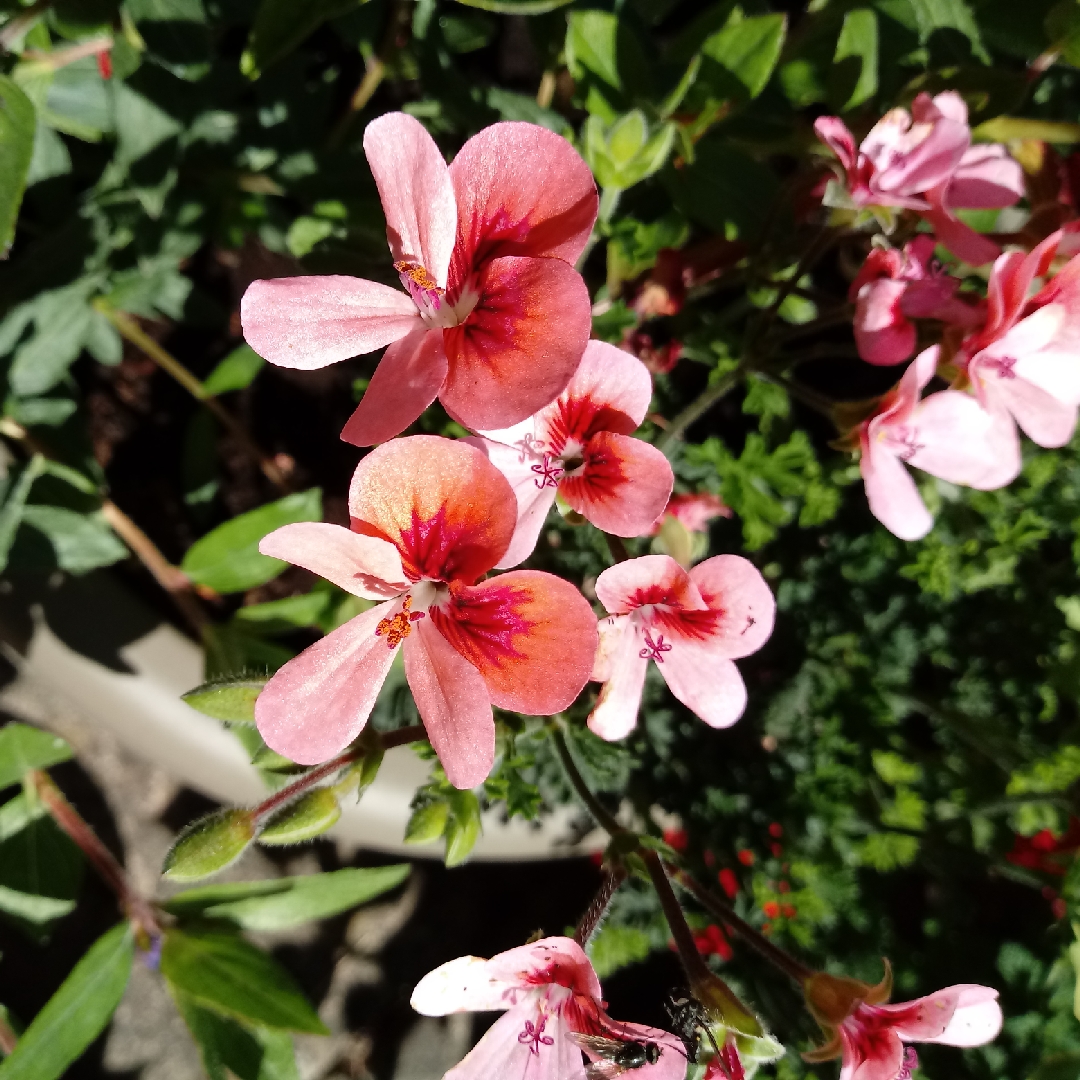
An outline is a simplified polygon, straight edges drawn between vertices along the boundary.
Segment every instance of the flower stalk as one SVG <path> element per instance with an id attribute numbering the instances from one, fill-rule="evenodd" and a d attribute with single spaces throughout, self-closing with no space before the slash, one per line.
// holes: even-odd
<path id="1" fill-rule="evenodd" d="M 554 727 L 550 733 L 558 756 L 568 780 L 581 800 L 597 822 L 611 837 L 624 835 L 628 832 L 606 808 L 601 804 L 596 796 L 589 788 L 573 760 L 563 732 L 559 727 Z"/>

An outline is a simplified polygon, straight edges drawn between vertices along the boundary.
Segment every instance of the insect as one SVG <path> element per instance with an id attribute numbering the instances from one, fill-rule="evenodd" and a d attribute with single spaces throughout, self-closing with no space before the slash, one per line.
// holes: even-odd
<path id="1" fill-rule="evenodd" d="M 664 1006 L 672 1022 L 674 1032 L 683 1043 L 688 1061 L 692 1064 L 697 1064 L 700 1047 L 700 1035 L 703 1030 L 718 1057 L 722 1054 L 711 1032 L 708 1015 L 703 1007 L 696 999 L 673 990 Z"/>
<path id="2" fill-rule="evenodd" d="M 591 1062 L 586 1066 L 586 1080 L 613 1080 L 628 1071 L 657 1063 L 662 1053 L 661 1047 L 657 1043 L 615 1039 L 571 1032 L 570 1039 L 584 1050 L 597 1056 L 599 1060 Z"/>

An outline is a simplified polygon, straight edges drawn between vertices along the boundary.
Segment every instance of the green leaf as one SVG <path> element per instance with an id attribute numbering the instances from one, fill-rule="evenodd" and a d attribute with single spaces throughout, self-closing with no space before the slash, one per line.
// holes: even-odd
<path id="1" fill-rule="evenodd" d="M 95 58 L 87 57 L 61 67 L 53 72 L 41 118 L 56 129 L 84 141 L 98 142 L 106 132 L 114 131 L 114 123 L 111 90 L 99 72 Z"/>
<path id="2" fill-rule="evenodd" d="M 270 532 L 286 524 L 301 521 L 319 521 L 322 515 L 321 490 L 316 488 L 305 492 L 291 495 L 234 518 L 215 529 L 192 545 L 182 560 L 182 568 L 194 582 L 223 594 L 244 591 L 265 583 L 278 575 L 285 567 L 285 562 L 259 554 L 258 542 Z"/>
<path id="3" fill-rule="evenodd" d="M 45 458 L 36 454 L 22 470 L 10 491 L 0 510 L 0 572 L 6 569 L 9 557 L 33 482 L 45 471 Z M 6 786 L 0 782 L 0 787 Z"/>
<path id="4" fill-rule="evenodd" d="M 241 60 L 241 72 L 255 80 L 272 65 L 293 51 L 324 22 L 347 13 L 367 0 L 305 0 L 301 3 L 291 0 L 262 0 L 251 29 L 247 47 Z"/>
<path id="5" fill-rule="evenodd" d="M 183 695 L 182 699 L 193 708 L 206 715 L 222 721 L 231 722 L 254 723 L 254 706 L 258 696 L 265 684 L 265 679 L 241 678 L 216 680 L 205 683 Z"/>
<path id="6" fill-rule="evenodd" d="M 397 864 L 376 868 L 347 868 L 338 871 L 257 883 L 267 888 L 252 890 L 249 883 L 222 884 L 184 891 L 165 903 L 166 909 L 179 916 L 203 915 L 211 918 L 228 920 L 248 931 L 266 931 L 290 928 L 314 920 L 333 916 L 364 903 L 397 887 L 409 876 L 409 864 Z"/>
<path id="7" fill-rule="evenodd" d="M 241 856 L 255 836 L 254 821 L 250 812 L 237 808 L 226 808 L 211 813 L 187 826 L 177 839 L 165 857 L 162 872 L 164 877 L 180 882 L 199 880 L 222 870 Z"/>
<path id="8" fill-rule="evenodd" d="M 125 922 L 115 927 L 100 937 L 76 965 L 67 978 L 22 1035 L 13 1053 L 0 1064 L 0 1080 L 57 1080 L 105 1028 L 119 1003 L 127 984 L 134 955 L 133 935 Z"/>
<path id="9" fill-rule="evenodd" d="M 33 104 L 23 91 L 6 75 L 0 75 L 0 258 L 6 254 L 14 238 L 15 226 L 34 152 L 36 116 Z"/>
<path id="10" fill-rule="evenodd" d="M 0 789 L 19 783 L 27 771 L 34 769 L 42 769 L 71 759 L 73 754 L 67 743 L 58 736 L 18 722 L 11 722 L 0 729 Z"/>
<path id="11" fill-rule="evenodd" d="M 588 953 L 599 978 L 604 979 L 624 967 L 647 958 L 651 950 L 651 939 L 647 932 L 635 927 L 609 923 L 601 926 L 590 942 Z"/>
<path id="12" fill-rule="evenodd" d="M 856 108 L 875 96 L 878 86 L 878 20 L 876 12 L 870 8 L 859 8 L 846 12 L 836 47 L 833 65 L 829 70 L 830 102 L 838 111 L 845 112 Z"/>
<path id="13" fill-rule="evenodd" d="M 258 835 L 258 843 L 269 846 L 284 846 L 304 842 L 324 833 L 341 818 L 341 808 L 335 793 L 328 788 L 317 788 L 308 792 L 274 816 Z"/>
<path id="14" fill-rule="evenodd" d="M 333 234 L 337 228 L 333 222 L 320 217 L 300 216 L 293 221 L 286 235 L 286 245 L 291 254 L 298 258 L 302 258 L 310 253 L 320 242 Z"/>
<path id="15" fill-rule="evenodd" d="M 725 26 L 707 38 L 701 48 L 702 56 L 713 63 L 704 63 L 698 81 L 715 82 L 721 97 L 731 96 L 730 92 L 734 84 L 740 88 L 739 97 L 755 98 L 764 90 L 779 59 L 786 34 L 786 15 L 774 14 L 745 18 L 739 8 L 735 8 Z M 716 69 L 711 65 L 715 65 L 729 78 L 717 79 Z"/>
<path id="16" fill-rule="evenodd" d="M 0 911 L 23 921 L 37 925 L 48 923 L 68 914 L 76 907 L 76 901 L 72 899 L 61 899 L 18 891 L 0 885 Z"/>
<path id="17" fill-rule="evenodd" d="M 1045 28 L 1048 37 L 1065 62 L 1074 67 L 1080 67 L 1080 6 L 1073 0 L 1064 0 L 1049 11 L 1045 19 Z"/>
<path id="18" fill-rule="evenodd" d="M 174 996 L 178 1009 L 198 1047 L 204 1068 L 210 1080 L 299 1080 L 292 1039 L 288 1033 L 260 1028 L 248 1029 L 233 1020 L 198 1005 L 189 996 L 176 992 Z"/>
<path id="19" fill-rule="evenodd" d="M 34 300 L 35 335 L 18 347 L 9 375 L 9 382 L 13 393 L 20 397 L 30 397 L 44 394 L 64 378 L 70 366 L 79 355 L 94 325 L 95 313 L 89 305 L 89 298 L 94 286 L 93 279 L 83 279 L 69 286 L 43 293 Z"/>
<path id="20" fill-rule="evenodd" d="M 161 959 L 161 972 L 177 992 L 188 996 L 196 1003 L 220 1013 L 264 1027 L 326 1035 L 327 1030 L 288 974 L 270 956 L 233 934 L 216 929 L 169 929 L 166 934 Z"/>
<path id="21" fill-rule="evenodd" d="M 921 45 L 925 45 L 937 30 L 953 30 L 964 36 L 969 42 L 972 55 L 985 64 L 992 62 L 983 44 L 978 24 L 971 8 L 964 0 L 910 0 Z"/>
<path id="22" fill-rule="evenodd" d="M 119 81 L 114 84 L 114 100 L 116 116 L 117 144 L 116 161 L 125 164 L 130 164 L 145 156 L 169 139 L 183 131 L 183 125 L 148 98 L 137 92 L 125 83 Z"/>
<path id="23" fill-rule="evenodd" d="M 471 791 L 453 791 L 449 798 L 450 815 L 445 834 L 446 840 L 445 865 L 449 867 L 460 865 L 466 861 L 481 834 L 480 804 L 476 795 Z"/>
<path id="24" fill-rule="evenodd" d="M 617 42 L 620 27 L 618 18 L 611 13 L 594 10 L 572 12 L 567 18 L 568 28 L 566 43 L 567 64 L 575 78 L 580 78 L 582 69 L 587 70 L 615 89 L 623 89 L 618 67 Z"/>
<path id="25" fill-rule="evenodd" d="M 234 621 L 254 632 L 269 634 L 292 631 L 296 629 L 319 626 L 332 601 L 331 593 L 318 590 L 305 594 L 240 608 L 234 616 Z"/>
<path id="26" fill-rule="evenodd" d="M 449 804 L 444 800 L 438 800 L 419 807 L 414 810 L 406 827 L 404 838 L 405 844 L 425 844 L 435 841 L 444 835 L 449 820 L 450 810 Z"/>
<path id="27" fill-rule="evenodd" d="M 24 792 L 9 800 L 0 807 L 0 845 L 32 823 L 46 816 L 47 812 L 38 799 L 29 799 Z"/>
<path id="28" fill-rule="evenodd" d="M 244 389 L 250 385 L 266 362 L 248 344 L 243 344 L 231 352 L 219 362 L 204 381 L 203 386 L 206 393 L 216 396 L 228 392 Z"/>
<path id="29" fill-rule="evenodd" d="M 84 514 L 62 507 L 42 505 L 27 505 L 24 510 L 22 518 L 23 523 L 43 533 L 52 545 L 60 568 L 76 575 L 104 566 L 111 565 L 128 557 L 128 549 L 116 536 L 100 514 Z"/>

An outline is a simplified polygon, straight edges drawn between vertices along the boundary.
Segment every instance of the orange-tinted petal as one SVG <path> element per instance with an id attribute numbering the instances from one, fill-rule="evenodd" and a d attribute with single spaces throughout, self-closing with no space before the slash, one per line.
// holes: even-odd
<path id="1" fill-rule="evenodd" d="M 526 570 L 505 573 L 473 587 L 452 585 L 448 599 L 428 612 L 432 622 L 461 655 L 471 662 L 485 679 L 493 705 L 533 715 L 549 715 L 570 706 L 589 678 L 598 644 L 596 618 L 584 597 L 568 582 L 547 573 Z"/>
<path id="2" fill-rule="evenodd" d="M 516 500 L 508 482 L 480 450 L 459 441 L 424 435 L 394 440 L 375 449 L 358 466 L 350 486 L 349 505 L 355 531 L 388 540 L 398 548 L 406 575 L 413 581 L 423 578 L 470 583 L 492 568 L 508 548 L 516 523 Z"/>

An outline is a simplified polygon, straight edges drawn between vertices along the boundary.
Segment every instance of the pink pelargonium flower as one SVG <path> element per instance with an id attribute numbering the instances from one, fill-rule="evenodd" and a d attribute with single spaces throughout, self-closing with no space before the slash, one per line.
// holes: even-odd
<path id="1" fill-rule="evenodd" d="M 1080 397 L 1080 256 L 1075 257 L 1033 296 L 1028 296 L 1034 281 L 1048 273 L 1063 235 L 1060 230 L 1047 238 L 1028 254 L 1008 252 L 996 261 L 989 280 L 987 320 L 984 328 L 963 343 L 956 361 L 965 370 L 981 403 L 989 410 L 1006 411 L 1035 443 L 1046 448 L 1067 444 L 1075 428 Z"/>
<path id="2" fill-rule="evenodd" d="M 518 523 L 512 543 L 498 566 L 514 566 L 532 553 L 548 512 L 558 494 L 568 505 L 603 531 L 626 537 L 646 534 L 663 510 L 673 487 L 673 472 L 665 456 L 653 446 L 629 435 L 642 423 L 652 398 L 650 373 L 639 359 L 609 344 L 590 340 L 573 377 L 558 399 L 512 429 L 482 431 L 478 444 L 511 484 L 517 497 Z"/>
<path id="3" fill-rule="evenodd" d="M 873 128 L 856 151 L 853 135 L 839 117 L 820 117 L 815 123 L 816 134 L 834 151 L 844 170 L 848 204 L 856 207 L 875 206 L 908 208 L 922 215 L 933 227 L 939 240 L 959 257 L 976 266 L 993 260 L 1001 248 L 960 221 L 954 209 L 997 209 L 1012 205 L 1024 194 L 1023 171 L 1000 144 L 972 146 L 966 105 L 958 93 L 950 90 L 932 97 L 921 92 L 912 103 L 911 113 L 901 108 L 889 111 Z"/>
<path id="4" fill-rule="evenodd" d="M 413 423 L 437 395 L 452 417 L 471 428 L 502 427 L 519 422 L 555 398 L 569 382 L 590 334 L 591 316 L 588 289 L 572 265 L 590 237 L 599 202 L 589 168 L 565 139 L 539 126 L 515 122 L 493 124 L 468 141 L 449 167 L 419 120 L 402 113 L 389 113 L 368 124 L 363 145 L 382 200 L 391 252 L 406 293 L 375 282 L 344 276 L 293 277 L 253 282 L 240 303 L 246 341 L 263 357 L 284 367 L 314 369 L 389 345 L 359 405 L 341 435 L 358 446 L 387 441 Z"/>
<path id="5" fill-rule="evenodd" d="M 550 937 L 500 954 L 489 960 L 468 956 L 455 959 L 427 974 L 414 989 L 410 1005 L 422 1015 L 437 1016 L 466 1011 L 505 1011 L 459 1064 L 444 1075 L 444 1080 L 586 1080 L 581 1044 L 573 1040 L 574 1033 L 629 1042 L 654 1043 L 660 1052 L 657 1060 L 634 1069 L 634 1076 L 644 1080 L 683 1080 L 688 1064 L 679 1038 L 656 1028 L 612 1021 L 604 1012 L 599 981 L 582 948 L 570 938 Z"/>
<path id="6" fill-rule="evenodd" d="M 873 247 L 850 288 L 848 298 L 855 302 L 854 335 L 860 357 L 870 363 L 885 366 L 903 362 L 915 352 L 917 336 L 913 318 L 930 318 L 971 329 L 980 324 L 983 316 L 979 306 L 966 303 L 955 296 L 961 282 L 932 265 L 936 238 L 924 234 L 915 238 L 902 250 Z"/>
<path id="7" fill-rule="evenodd" d="M 861 425 L 858 432 L 861 451 L 860 467 L 872 514 L 893 533 L 904 540 L 918 540 L 931 530 L 933 520 L 905 464 L 952 483 L 987 491 L 1006 485 L 1018 474 L 1021 462 L 1011 424 L 1001 411 L 984 408 L 974 396 L 954 390 L 939 391 L 920 401 L 921 391 L 935 375 L 940 348 L 935 345 L 918 356 L 906 370 L 897 386 L 883 399 L 878 411 Z"/>
<path id="8" fill-rule="evenodd" d="M 322 523 L 294 523 L 268 534 L 259 545 L 263 553 L 305 567 L 354 595 L 384 601 L 338 628 L 282 667 L 258 696 L 255 712 L 258 728 L 270 748 L 304 765 L 326 761 L 347 746 L 363 729 L 399 647 L 403 647 L 405 674 L 429 737 L 452 784 L 463 789 L 483 781 L 493 764 L 495 738 L 492 705 L 532 715 L 549 715 L 567 707 L 585 685 L 597 644 L 595 617 L 588 602 L 568 582 L 547 573 L 524 570 L 479 581 L 502 557 L 514 530 L 513 495 L 506 481 L 478 450 L 463 443 L 432 436 L 416 436 L 387 443 L 366 456 L 356 469 L 348 496 L 353 529 Z"/>
<path id="9" fill-rule="evenodd" d="M 745 686 L 733 660 L 756 652 L 772 634 L 776 601 L 760 573 L 747 559 L 732 555 L 715 556 L 687 571 L 668 555 L 650 555 L 618 563 L 601 573 L 596 582 L 596 595 L 611 616 L 600 621 L 600 644 L 591 678 L 604 684 L 587 724 L 599 736 L 612 741 L 626 736 L 636 724 L 648 661 L 654 660 L 673 694 L 705 722 L 720 729 L 731 725 L 743 714 L 747 698 Z"/>
<path id="10" fill-rule="evenodd" d="M 803 1055 L 807 1061 L 818 1062 L 842 1056 L 840 1080 L 909 1080 L 918 1064 L 917 1052 L 907 1043 L 935 1043 L 958 1047 L 975 1047 L 992 1041 L 1001 1030 L 1003 1019 L 996 989 L 974 984 L 958 984 L 909 1002 L 886 1004 L 891 986 L 890 972 L 882 983 L 874 988 L 853 980 L 818 974 L 811 983 L 829 981 L 829 989 L 814 1002 L 815 991 L 826 988 L 807 985 L 807 997 L 812 1011 L 832 1037 L 825 1046 Z M 823 1016 L 815 1004 L 826 1006 L 835 1015 Z"/>

